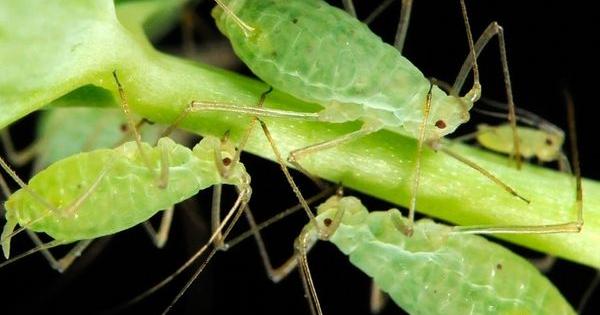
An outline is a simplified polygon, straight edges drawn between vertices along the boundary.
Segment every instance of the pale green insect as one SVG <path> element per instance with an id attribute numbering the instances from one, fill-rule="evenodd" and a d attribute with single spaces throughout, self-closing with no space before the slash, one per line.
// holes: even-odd
<path id="1" fill-rule="evenodd" d="M 3 130 L 2 139 L 7 155 L 8 160 L 14 165 L 23 165 L 33 159 L 32 175 L 36 173 L 55 162 L 75 154 L 101 148 L 113 148 L 127 141 L 127 122 L 122 112 L 117 109 L 109 108 L 59 108 L 46 109 L 40 113 L 37 124 L 37 140 L 27 148 L 19 151 L 14 150 L 8 129 Z M 27 234 L 38 247 L 51 266 L 59 271 L 65 271 L 90 243 L 90 241 L 83 241 L 74 246 L 71 251 L 59 260 L 47 249 L 45 249 L 42 241 L 34 232 L 27 230 Z M 172 207 L 162 213 L 160 228 L 157 232 L 149 222 L 144 222 L 144 226 L 157 247 L 161 248 L 166 243 L 172 217 Z M 142 140 L 153 141 L 158 138 L 164 128 L 153 123 L 141 129 Z M 5 198 L 9 198 L 11 194 L 7 186 L 4 190 Z"/>
<path id="2" fill-rule="evenodd" d="M 332 242 L 345 254 L 349 256 L 350 262 L 374 279 L 375 283 L 393 299 L 396 304 L 411 314 L 576 314 L 571 306 L 545 276 L 526 260 L 506 249 L 482 237 L 458 232 L 451 227 L 425 219 L 415 222 L 413 237 L 408 237 L 401 232 L 401 226 L 409 223 L 397 209 L 369 212 L 357 198 L 333 196 L 319 207 L 317 219 L 320 230 L 309 224 L 303 230 L 295 245 L 299 262 L 307 279 L 308 294 L 315 302 L 315 307 L 320 309 L 308 267 L 305 254 L 318 239 L 326 239 Z M 322 231 L 328 231 L 325 238 Z"/>
<path id="3" fill-rule="evenodd" d="M 519 131 L 520 147 L 519 153 L 526 159 L 530 159 L 535 157 L 542 162 L 551 162 L 559 159 L 564 141 L 564 133 L 551 133 L 545 130 L 522 126 L 518 126 Z M 482 146 L 495 151 L 508 154 L 512 154 L 515 150 L 512 140 L 512 127 L 507 123 L 495 126 L 484 124 L 478 125 L 476 139 Z"/>
<path id="4" fill-rule="evenodd" d="M 26 187 L 12 194 L 5 204 L 7 221 L 2 234 L 2 244 L 5 257 L 9 256 L 11 234 L 17 224 L 36 232 L 45 232 L 61 244 L 87 239 L 91 239 L 125 230 L 146 220 L 159 211 L 165 209 L 194 195 L 201 190 L 217 184 L 237 185 L 240 189 L 242 200 L 247 201 L 250 195 L 249 178 L 242 164 L 236 163 L 233 170 L 227 167 L 235 153 L 235 148 L 214 137 L 206 137 L 191 150 L 167 138 L 161 138 L 155 148 L 143 142 L 141 147 L 152 167 L 147 168 L 135 142 L 128 142 L 114 149 L 101 149 L 72 156 L 55 163 L 32 178 Z M 161 158 L 164 154 L 168 162 L 168 179 L 162 188 L 155 174 L 162 173 Z M 227 170 L 229 177 L 221 177 L 221 168 Z"/>
<path id="5" fill-rule="evenodd" d="M 361 129 L 337 138 L 290 152 L 289 161 L 302 170 L 298 161 L 300 157 L 354 140 L 385 128 L 393 130 L 419 140 L 409 206 L 409 222 L 413 222 L 420 176 L 421 151 L 424 143 L 444 152 L 484 174 L 509 192 L 525 201 L 529 201 L 493 175 L 467 159 L 450 151 L 441 140 L 469 119 L 469 111 L 481 95 L 476 57 L 491 38 L 498 35 L 509 105 L 513 104 L 502 32 L 497 23 L 491 23 L 475 45 L 470 32 L 464 2 L 460 1 L 471 51 L 449 95 L 428 79 L 395 48 L 385 43 L 362 23 L 344 12 L 319 0 L 302 1 L 298 0 L 232 0 L 225 3 L 218 1 L 219 6 L 212 12 L 218 27 L 230 40 L 236 53 L 257 76 L 274 87 L 301 99 L 322 105 L 325 109 L 316 113 L 286 111 L 201 102 L 191 102 L 196 110 L 213 110 L 338 123 L 359 120 L 364 122 Z M 473 68 L 474 86 L 462 97 L 458 96 L 469 70 Z M 411 1 L 403 1 L 403 21 L 408 22 Z M 410 234 L 412 223 L 408 223 L 406 233 Z"/>
<path id="6" fill-rule="evenodd" d="M 152 215 L 194 195 L 200 190 L 214 185 L 229 184 L 238 187 L 239 196 L 232 210 L 246 205 L 251 195 L 250 178 L 242 164 L 238 163 L 239 153 L 230 142 L 207 136 L 191 150 L 167 138 L 160 138 L 155 147 L 141 141 L 129 112 L 124 92 L 115 73 L 115 78 L 129 127 L 136 134 L 136 141 L 126 143 L 114 149 L 101 149 L 75 155 L 59 161 L 34 176 L 26 186 L 2 159 L 0 159 L 3 168 L 22 188 L 11 195 L 5 204 L 7 221 L 2 234 L 2 243 L 4 254 L 8 258 L 10 250 L 10 239 L 17 224 L 31 231 L 44 232 L 55 239 L 51 246 L 81 240 L 88 240 L 120 231 L 147 220 Z"/>

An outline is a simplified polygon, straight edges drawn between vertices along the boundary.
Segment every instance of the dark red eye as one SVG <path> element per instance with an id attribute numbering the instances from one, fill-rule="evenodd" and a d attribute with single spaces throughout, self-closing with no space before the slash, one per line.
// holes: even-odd
<path id="1" fill-rule="evenodd" d="M 124 123 L 120 125 L 120 129 L 122 132 L 126 132 L 128 129 L 128 128 L 127 124 Z"/>
<path id="2" fill-rule="evenodd" d="M 548 138 L 546 138 L 545 143 L 545 144 L 549 146 L 553 145 L 553 143 L 552 139 Z"/>
<path id="3" fill-rule="evenodd" d="M 227 158 L 223 158 L 222 161 L 223 165 L 225 166 L 229 166 L 232 162 L 232 160 L 230 158 L 226 157 Z"/>
<path id="4" fill-rule="evenodd" d="M 332 220 L 329 218 L 325 218 L 323 222 L 325 226 L 330 226 L 332 224 Z"/>
<path id="5" fill-rule="evenodd" d="M 442 129 L 446 128 L 446 124 L 443 120 L 439 120 L 435 122 L 435 126 L 440 129 Z"/>

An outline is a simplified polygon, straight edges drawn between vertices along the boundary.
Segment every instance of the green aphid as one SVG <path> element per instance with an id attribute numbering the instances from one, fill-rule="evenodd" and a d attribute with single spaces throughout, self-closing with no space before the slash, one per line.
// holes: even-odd
<path id="1" fill-rule="evenodd" d="M 408 222 L 397 209 L 369 212 L 357 198 L 333 196 L 319 207 L 317 219 L 321 232 L 311 224 L 307 225 L 296 242 L 296 247 L 305 276 L 309 279 L 308 293 L 318 303 L 314 289 L 306 261 L 306 251 L 319 239 L 327 239 L 333 243 L 345 254 L 349 256 L 350 262 L 374 279 L 377 286 L 390 295 L 393 301 L 410 314 L 562 314 L 575 314 L 574 310 L 549 280 L 529 262 L 505 248 L 480 236 L 460 233 L 451 227 L 425 219 L 415 222 L 413 237 L 404 236 L 399 227 Z M 322 231 L 330 229 L 329 235 L 322 237 Z"/>
<path id="2" fill-rule="evenodd" d="M 236 152 L 234 146 L 214 137 L 206 137 L 191 150 L 167 138 L 161 138 L 155 148 L 144 142 L 139 149 L 135 142 L 128 142 L 114 149 L 101 149 L 75 155 L 59 161 L 34 176 L 25 187 L 12 194 L 5 204 L 7 221 L 2 234 L 2 245 L 5 257 L 9 256 L 11 235 L 17 224 L 35 232 L 44 232 L 61 244 L 100 237 L 122 231 L 147 220 L 156 213 L 193 196 L 200 190 L 219 184 L 236 185 L 241 192 L 240 197 L 246 202 L 250 196 L 250 178 L 241 163 L 231 163 Z"/>

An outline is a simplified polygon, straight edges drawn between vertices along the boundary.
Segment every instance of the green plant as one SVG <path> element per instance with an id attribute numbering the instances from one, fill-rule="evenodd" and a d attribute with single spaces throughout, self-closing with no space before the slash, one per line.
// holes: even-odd
<path id="1" fill-rule="evenodd" d="M 0 19 L 0 57 L 3 75 L 0 79 L 0 103 L 3 109 L 0 119 L 1 128 L 44 106 L 116 106 L 114 87 L 110 72 L 118 70 L 136 113 L 153 121 L 167 123 L 173 120 L 191 100 L 202 100 L 246 104 L 253 104 L 267 87 L 264 83 L 222 70 L 163 54 L 153 49 L 144 32 L 154 33 L 162 21 L 174 17 L 181 2 L 143 1 L 122 2 L 115 13 L 112 1 L 67 1 L 60 4 L 42 1 L 36 2 L 7 1 L 2 3 Z M 508 167 L 505 159 L 467 146 L 456 144 L 456 150 L 473 159 L 502 178 L 509 178 L 516 189 L 533 200 L 532 205 L 526 206 L 473 171 L 445 156 L 428 151 L 425 156 L 419 211 L 460 224 L 513 224 L 523 222 L 561 222 L 570 218 L 573 198 L 569 180 L 562 174 L 535 166 L 526 166 L 521 172 Z M 303 162 L 307 169 L 319 176 L 399 204 L 407 204 L 408 179 L 412 169 L 415 141 L 384 131 L 359 141 L 315 155 Z M 512 236 L 506 238 L 521 244 L 600 268 L 600 251 L 591 250 L 600 236 L 600 185 L 594 181 L 584 180 L 585 226 L 583 233 L 572 235 Z M 357 127 L 354 123 L 338 125 L 266 119 L 283 152 L 334 137 Z M 201 134 L 221 135 L 229 129 L 235 139 L 245 127 L 250 118 L 219 113 L 196 114 L 182 124 L 185 129 Z M 309 111 L 318 108 L 276 91 L 267 98 L 265 106 Z M 248 151 L 269 158 L 273 158 L 263 138 L 257 131 L 249 142 Z M 35 13 L 42 9 L 46 16 L 40 19 Z M 28 27 L 11 28 L 19 23 Z"/>

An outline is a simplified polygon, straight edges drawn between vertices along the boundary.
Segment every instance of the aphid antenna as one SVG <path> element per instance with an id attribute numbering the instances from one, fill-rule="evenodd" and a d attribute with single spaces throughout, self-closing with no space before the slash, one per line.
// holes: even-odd
<path id="1" fill-rule="evenodd" d="M 238 26 L 243 30 L 246 37 L 250 37 L 250 34 L 255 31 L 255 28 L 254 28 L 250 26 L 238 17 L 228 6 L 224 4 L 222 0 L 215 0 L 216 3 L 231 17 L 232 17 Z"/>

